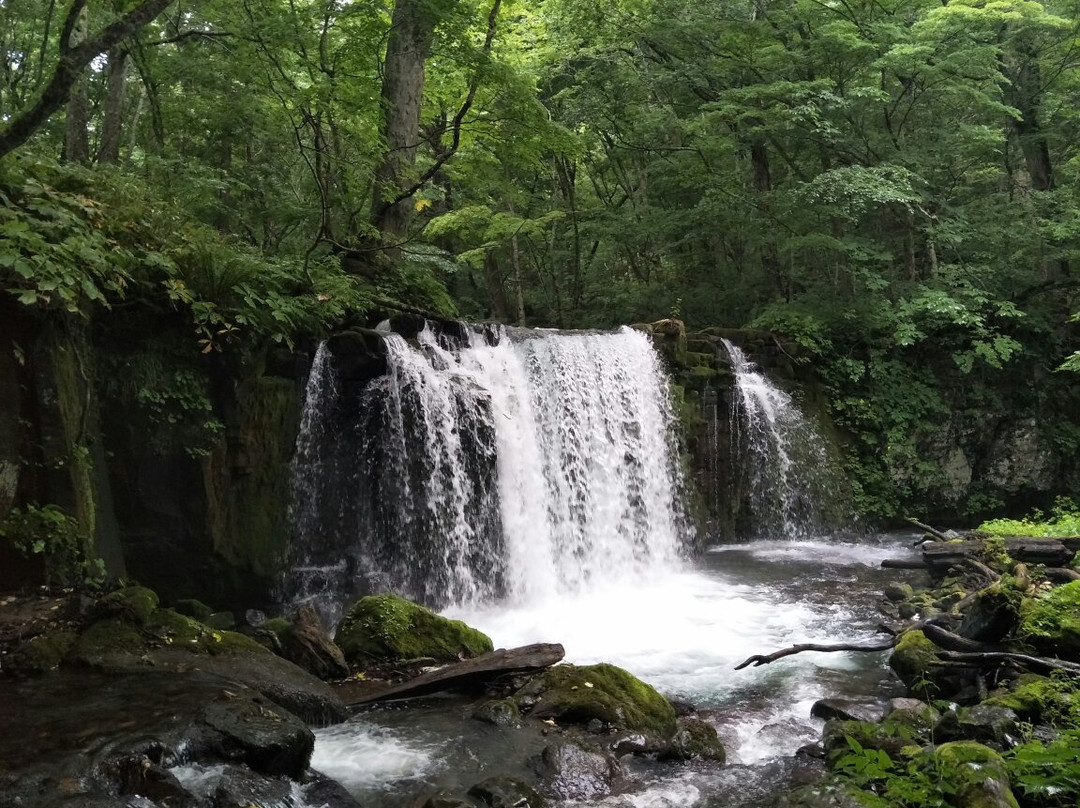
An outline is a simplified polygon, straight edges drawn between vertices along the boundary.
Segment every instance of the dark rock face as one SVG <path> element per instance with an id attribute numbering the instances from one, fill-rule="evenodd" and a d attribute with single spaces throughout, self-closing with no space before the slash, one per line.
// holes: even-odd
<path id="1" fill-rule="evenodd" d="M 7 727 L 21 727 L 21 733 L 0 733 L 0 807 L 46 804 L 61 795 L 70 798 L 73 804 L 87 805 L 97 798 L 152 791 L 169 804 L 187 807 L 183 790 L 166 768 L 180 762 L 177 753 L 194 762 L 243 764 L 263 778 L 303 776 L 315 742 L 312 733 L 299 719 L 243 685 L 204 672 L 164 673 L 145 671 L 131 674 L 62 673 L 38 680 L 0 683 L 0 723 Z"/>
<path id="2" fill-rule="evenodd" d="M 477 784 L 469 789 L 468 795 L 472 797 L 488 808 L 546 808 L 547 803 L 536 791 L 522 781 L 509 777 L 492 777 Z"/>
<path id="3" fill-rule="evenodd" d="M 811 709 L 811 716 L 827 720 L 832 719 L 864 721 L 875 722 L 879 721 L 885 716 L 885 708 L 877 702 L 863 702 L 846 699 L 823 699 L 816 702 Z"/>
<path id="4" fill-rule="evenodd" d="M 595 749 L 589 749 L 570 741 L 561 741 L 547 746 L 542 753 L 540 771 L 544 790 L 558 800 L 587 800 L 599 798 L 610 793 L 621 772 L 618 761 L 610 755 Z"/>
<path id="5" fill-rule="evenodd" d="M 283 633 L 282 642 L 282 654 L 290 661 L 319 678 L 325 680 L 337 680 L 349 676 L 349 667 L 340 648 L 335 644 L 327 632 L 313 606 L 309 603 L 303 605 L 296 614 L 290 628 Z"/>

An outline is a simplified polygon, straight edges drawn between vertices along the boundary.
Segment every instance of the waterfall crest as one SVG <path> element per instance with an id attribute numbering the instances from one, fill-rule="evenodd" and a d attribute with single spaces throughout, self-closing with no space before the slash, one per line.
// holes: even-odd
<path id="1" fill-rule="evenodd" d="M 384 338 L 387 371 L 352 396 L 325 375 L 333 364 L 315 359 L 297 451 L 294 556 L 284 593 L 287 600 L 315 599 L 327 613 L 331 590 L 338 602 L 361 592 L 390 589 L 438 608 L 507 599 L 520 602 L 583 589 L 593 581 L 619 579 L 676 563 L 689 537 L 666 377 L 647 336 L 627 328 L 615 333 L 568 333 L 511 329 L 447 336 L 424 326 L 412 341 L 391 333 Z"/>
<path id="2" fill-rule="evenodd" d="M 805 417 L 789 394 L 775 385 L 750 361 L 742 350 L 727 339 L 722 339 L 735 379 L 731 413 L 733 456 L 740 459 L 739 465 L 756 530 L 762 534 L 788 538 L 799 538 L 840 526 L 848 514 L 842 491 L 842 479 L 828 451 L 826 442 L 810 420 Z"/>

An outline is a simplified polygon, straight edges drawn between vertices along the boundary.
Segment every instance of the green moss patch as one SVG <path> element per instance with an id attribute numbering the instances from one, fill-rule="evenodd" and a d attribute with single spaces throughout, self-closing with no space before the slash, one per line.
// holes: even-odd
<path id="1" fill-rule="evenodd" d="M 652 687 L 621 668 L 605 663 L 589 666 L 558 665 L 537 676 L 516 694 L 519 705 L 533 704 L 532 716 L 583 724 L 596 719 L 618 728 L 642 732 L 669 739 L 676 731 L 676 716 L 670 703 Z"/>
<path id="2" fill-rule="evenodd" d="M 97 605 L 97 612 L 103 615 L 107 615 L 141 625 L 145 623 L 159 606 L 159 599 L 155 592 L 145 587 L 131 586 L 111 592 L 99 601 Z"/>
<path id="3" fill-rule="evenodd" d="M 1021 719 L 1038 724 L 1048 724 L 1063 728 L 1080 728 L 1080 694 L 1073 685 L 1066 680 L 1030 674 L 1021 677 L 1011 692 L 995 695 L 984 701 L 984 704 L 1012 709 Z"/>
<path id="4" fill-rule="evenodd" d="M 1061 658 L 1075 661 L 1080 660 L 1080 581 L 1074 581 L 1054 588 L 1037 598 L 1026 600 L 1021 609 L 1021 620 L 1017 634 L 1041 652 L 1055 655 Z"/>
<path id="5" fill-rule="evenodd" d="M 894 649 L 889 661 L 890 666 L 910 690 L 927 695 L 935 694 L 938 688 L 934 681 L 934 673 L 937 661 L 937 646 L 925 636 L 921 630 L 909 630 L 902 635 Z"/>
<path id="6" fill-rule="evenodd" d="M 462 657 L 474 657 L 494 650 L 490 638 L 460 621 L 445 618 L 420 605 L 394 595 L 366 596 L 350 606 L 336 632 L 335 641 L 351 665 L 363 667 L 373 661 L 395 661 L 425 658 L 432 658 L 439 661 L 455 661 Z"/>

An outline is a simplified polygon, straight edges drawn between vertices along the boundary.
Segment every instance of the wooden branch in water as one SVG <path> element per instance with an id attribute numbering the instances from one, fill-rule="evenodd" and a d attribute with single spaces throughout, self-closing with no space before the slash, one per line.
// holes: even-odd
<path id="1" fill-rule="evenodd" d="M 887 650 L 893 648 L 897 641 L 898 637 L 891 637 L 871 645 L 862 645 L 846 643 L 832 644 L 804 643 L 795 645 L 767 655 L 753 655 L 734 668 L 740 670 L 751 665 L 755 667 L 768 664 L 782 658 L 806 651 L 828 652 L 849 651 L 872 652 Z"/>
<path id="2" fill-rule="evenodd" d="M 906 521 L 929 534 L 939 541 L 948 541 L 949 537 L 942 532 L 912 517 L 905 517 L 905 521 Z"/>

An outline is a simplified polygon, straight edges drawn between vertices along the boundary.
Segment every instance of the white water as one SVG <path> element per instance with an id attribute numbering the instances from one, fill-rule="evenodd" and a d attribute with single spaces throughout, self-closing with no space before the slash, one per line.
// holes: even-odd
<path id="1" fill-rule="evenodd" d="M 732 397 L 732 426 L 733 454 L 749 484 L 749 496 L 755 522 L 760 534 L 789 538 L 804 537 L 827 526 L 830 520 L 829 508 L 837 505 L 836 475 L 824 441 L 809 420 L 803 415 L 789 394 L 775 385 L 750 361 L 739 347 L 723 339 L 735 379 L 737 395 Z"/>

